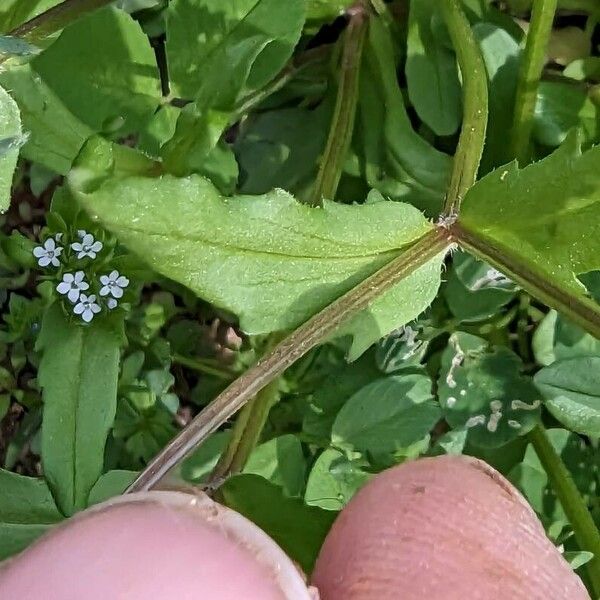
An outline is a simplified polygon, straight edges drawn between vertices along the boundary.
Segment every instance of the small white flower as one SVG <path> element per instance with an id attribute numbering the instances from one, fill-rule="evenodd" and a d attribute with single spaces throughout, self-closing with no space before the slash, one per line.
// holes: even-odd
<path id="1" fill-rule="evenodd" d="M 118 306 L 118 301 L 113 298 L 109 298 L 107 301 L 107 306 L 109 310 L 113 310 L 114 309 Z"/>
<path id="2" fill-rule="evenodd" d="M 95 240 L 92 234 L 85 233 L 80 242 L 71 243 L 71 247 L 77 254 L 77 258 L 81 259 L 87 256 L 95 260 L 98 252 L 102 251 L 103 245 L 100 241 Z"/>
<path id="3" fill-rule="evenodd" d="M 100 291 L 100 296 L 105 296 L 110 295 L 117 299 L 122 297 L 124 289 L 129 285 L 129 279 L 119 274 L 118 270 L 114 270 L 108 275 L 104 275 L 100 277 L 100 281 L 103 286 Z"/>
<path id="4" fill-rule="evenodd" d="M 91 322 L 95 314 L 99 313 L 101 310 L 100 306 L 96 302 L 96 296 L 94 295 L 86 296 L 85 294 L 81 294 L 78 302 L 73 309 L 75 314 L 81 315 L 83 320 L 88 323 Z"/>
<path id="5" fill-rule="evenodd" d="M 84 279 L 85 275 L 83 271 L 78 271 L 74 274 L 70 273 L 64 273 L 62 282 L 57 285 L 57 291 L 61 294 L 66 295 L 71 302 L 74 303 L 79 299 L 81 292 L 86 290 L 89 288 L 89 284 Z"/>
<path id="6" fill-rule="evenodd" d="M 44 267 L 51 265 L 58 268 L 60 264 L 58 257 L 62 254 L 63 248 L 56 245 L 54 238 L 48 238 L 42 246 L 35 247 L 33 250 L 33 254 L 38 260 L 39 266 Z"/>

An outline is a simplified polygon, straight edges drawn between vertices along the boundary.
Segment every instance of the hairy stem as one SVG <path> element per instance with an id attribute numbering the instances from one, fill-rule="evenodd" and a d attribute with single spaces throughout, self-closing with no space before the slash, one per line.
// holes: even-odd
<path id="1" fill-rule="evenodd" d="M 463 123 L 454 161 L 453 169 L 444 209 L 446 215 L 458 215 L 461 203 L 467 191 L 475 182 L 484 147 L 488 115 L 488 91 L 485 65 L 478 45 L 472 33 L 470 25 L 463 11 L 459 0 L 442 0 L 441 7 L 457 56 L 463 80 Z"/>
<path id="2" fill-rule="evenodd" d="M 571 474 L 550 442 L 546 431 L 542 425 L 539 425 L 527 434 L 548 476 L 554 490 L 570 522 L 580 549 L 594 554 L 594 558 L 586 564 L 588 575 L 594 591 L 594 597 L 600 597 L 600 534 L 591 515 L 572 478 Z"/>
<path id="3" fill-rule="evenodd" d="M 108 5 L 114 2 L 114 0 L 66 0 L 62 2 L 16 28 L 9 33 L 10 36 L 22 38 L 31 43 L 39 42 L 56 32 L 62 29 L 84 15 L 95 10 Z"/>
<path id="4" fill-rule="evenodd" d="M 514 114 L 511 136 L 511 156 L 516 158 L 522 166 L 529 161 L 530 140 L 533 127 L 533 120 L 538 87 L 545 60 L 545 54 L 557 5 L 557 0 L 534 0 L 530 25 L 527 36 L 525 49 L 519 71 Z"/>
<path id="5" fill-rule="evenodd" d="M 335 107 L 328 138 L 312 194 L 308 203 L 314 206 L 321 206 L 323 198 L 334 200 L 344 163 L 351 141 L 354 127 L 358 97 L 358 87 L 362 52 L 367 25 L 367 16 L 364 8 L 360 4 L 352 9 L 352 15 L 344 35 L 339 78 Z"/>
<path id="6" fill-rule="evenodd" d="M 235 381 L 193 419 L 147 466 L 129 488 L 128 492 L 147 490 L 157 484 L 164 475 L 260 391 L 278 377 L 289 367 L 310 350 L 329 337 L 340 325 L 365 308 L 379 296 L 435 257 L 448 249 L 452 242 L 451 234 L 445 229 L 440 227 L 431 231 L 396 258 L 310 319 L 282 341 Z"/>
<path id="7" fill-rule="evenodd" d="M 270 410 L 279 398 L 279 379 L 278 377 L 259 392 L 254 398 L 243 407 L 232 429 L 232 436 L 229 443 L 210 476 L 210 483 L 217 483 L 222 481 L 230 475 L 241 472 L 245 466 L 252 452 L 258 443 L 263 429 L 266 423 Z"/>
<path id="8" fill-rule="evenodd" d="M 457 223 L 450 228 L 459 244 L 475 256 L 487 262 L 509 277 L 538 300 L 562 313 L 574 322 L 596 337 L 600 338 L 600 311 L 596 302 L 590 299 L 575 296 L 556 285 L 543 274 L 534 270 L 511 253 L 509 248 L 501 247 L 494 242 L 472 231 Z"/>

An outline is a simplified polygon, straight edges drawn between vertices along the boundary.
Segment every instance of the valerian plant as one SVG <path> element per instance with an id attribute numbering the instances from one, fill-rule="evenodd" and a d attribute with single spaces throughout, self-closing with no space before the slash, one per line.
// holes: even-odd
<path id="1" fill-rule="evenodd" d="M 0 11 L 0 210 L 6 211 L 0 242 L 0 297 L 5 321 L 0 333 L 0 525 L 2 558 L 17 552 L 56 522 L 110 496 L 154 487 L 165 477 L 201 485 L 264 528 L 309 572 L 334 515 L 375 472 L 422 454 L 463 453 L 482 457 L 517 484 L 593 593 L 600 594 L 599 474 L 600 405 L 600 130 L 598 11 L 596 2 L 452 0 L 431 1 L 255 0 L 231 4 L 215 0 L 47 0 L 24 3 L 11 0 Z"/>

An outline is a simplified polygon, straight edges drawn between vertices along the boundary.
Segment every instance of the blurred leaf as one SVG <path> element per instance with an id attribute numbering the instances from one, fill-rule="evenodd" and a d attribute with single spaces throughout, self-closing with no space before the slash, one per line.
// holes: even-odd
<path id="1" fill-rule="evenodd" d="M 86 327 L 70 321 L 64 314 L 60 304 L 53 304 L 45 314 L 38 344 L 43 353 L 38 376 L 43 392 L 44 408 L 42 442 L 42 459 L 45 476 L 63 513 L 68 516 L 85 507 L 90 491 L 103 470 L 103 456 L 106 439 L 115 417 L 121 338 L 118 325 L 97 321 Z"/>
<path id="2" fill-rule="evenodd" d="M 61 0 L 3 0 L 0 9 L 0 31 L 6 33 L 14 29 L 18 26 L 61 2 Z"/>
<path id="3" fill-rule="evenodd" d="M 242 329 L 252 335 L 294 328 L 394 257 L 431 228 L 431 224 L 414 208 L 405 204 L 386 202 L 348 206 L 327 202 L 323 208 L 310 208 L 279 189 L 263 196 L 240 196 L 224 199 L 208 181 L 196 176 L 180 179 L 164 176 L 159 179 L 131 178 L 109 181 L 94 192 L 78 194 L 86 208 L 126 245 L 160 273 L 185 285 L 203 298 L 238 315 Z M 417 316 L 432 300 L 438 287 L 442 255 L 417 270 L 342 328 L 338 334 L 355 336 L 349 357 L 355 358 L 380 337 Z"/>
<path id="4" fill-rule="evenodd" d="M 143 33 L 138 23 L 122 10 L 109 7 L 93 12 L 67 27 L 54 44 L 35 59 L 32 64 L 35 70 L 75 116 L 96 131 L 115 128 L 123 135 L 136 130 L 149 120 L 159 104 L 161 95 L 156 60 L 148 39 Z"/>
<path id="5" fill-rule="evenodd" d="M 453 314 L 461 321 L 470 321 L 486 319 L 499 312 L 501 308 L 515 297 L 517 288 L 512 282 L 487 264 L 474 258 L 468 253 L 459 251 L 453 254 L 452 266 L 449 272 L 447 282 L 444 288 L 444 295 Z"/>
<path id="6" fill-rule="evenodd" d="M 41 164 L 59 174 L 66 174 L 85 141 L 94 132 L 73 115 L 50 88 L 38 75 L 34 73 L 28 64 L 18 67 L 13 67 L 0 73 L 0 83 L 8 89 L 18 105 L 21 113 L 23 129 L 30 135 L 20 152 L 23 157 Z"/>
<path id="7" fill-rule="evenodd" d="M 310 472 L 304 498 L 308 505 L 315 506 L 332 511 L 340 511 L 349 501 L 358 489 L 367 482 L 371 475 L 363 471 L 354 464 L 339 450 L 329 448 L 320 454 Z"/>
<path id="8" fill-rule="evenodd" d="M 582 434 L 594 437 L 600 437 L 600 356 L 592 357 L 583 357 L 562 360 L 540 370 L 534 377 L 535 383 L 546 399 L 545 405 L 556 419 L 571 430 Z"/>
<path id="9" fill-rule="evenodd" d="M 448 39 L 448 35 L 443 26 L 443 19 L 439 11 L 439 3 L 435 0 L 411 0 L 408 24 L 406 71 L 409 98 L 419 116 L 437 135 L 444 136 L 454 134 L 460 125 L 462 115 L 461 87 L 459 82 L 456 58 Z M 445 37 L 439 35 L 441 29 L 445 32 Z"/>
<path id="10" fill-rule="evenodd" d="M 276 541 L 292 560 L 296 561 L 307 575 L 311 573 L 319 550 L 337 514 L 314 506 L 307 506 L 302 499 L 286 497 L 279 487 L 256 475 L 245 474 L 229 478 L 220 489 L 225 504 L 251 520 Z"/>
<path id="11" fill-rule="evenodd" d="M 289 434 L 274 438 L 256 447 L 250 456 L 244 469 L 244 473 L 259 475 L 281 487 L 287 496 L 301 496 L 304 486 L 306 465 L 301 444 L 296 436 Z"/>
<path id="12" fill-rule="evenodd" d="M 433 400 L 431 388 L 433 383 L 426 375 L 408 374 L 383 378 L 369 384 L 353 395 L 342 407 L 335 420 L 332 430 L 332 444 L 337 447 L 380 455 L 389 454 L 410 446 L 424 437 L 434 426 L 441 416 L 439 406 Z"/>
<path id="13" fill-rule="evenodd" d="M 192 99 L 199 95 L 199 106 L 231 109 L 239 96 L 261 88 L 281 70 L 290 56 L 300 36 L 305 16 L 305 2 L 301 0 L 288 0 L 283 3 L 278 0 L 240 0 L 234 3 L 217 0 L 173 0 L 167 10 L 167 49 L 172 90 L 178 97 Z"/>
<path id="14" fill-rule="evenodd" d="M 13 177 L 19 153 L 19 149 L 26 140 L 22 133 L 20 116 L 18 106 L 8 93 L 0 86 L 0 208 L 0 214 L 9 208 L 11 194 Z"/>
<path id="15" fill-rule="evenodd" d="M 112 470 L 100 476 L 91 490 L 89 495 L 88 504 L 90 506 L 107 500 L 111 498 L 122 494 L 133 481 L 138 473 L 134 471 L 118 470 Z"/>
<path id="16" fill-rule="evenodd" d="M 182 463 L 181 468 L 181 475 L 184 480 L 194 483 L 200 483 L 206 480 L 216 465 L 221 454 L 227 445 L 231 437 L 231 431 L 220 431 L 213 434 Z"/>
<path id="17" fill-rule="evenodd" d="M 438 217 L 446 189 L 450 168 L 450 157 L 437 150 L 414 131 L 406 111 L 401 91 L 398 86 L 392 39 L 389 32 L 379 20 L 371 19 L 369 27 L 368 37 L 365 43 L 364 56 L 360 79 L 357 131 L 354 142 L 355 149 L 363 162 L 364 175 L 369 185 L 377 189 L 390 198 L 411 203 L 431 216 Z"/>
<path id="18" fill-rule="evenodd" d="M 0 469 L 0 531 L 0 559 L 4 559 L 22 550 L 30 543 L 63 518 L 56 506 L 49 488 L 43 479 L 27 477 Z"/>
<path id="19" fill-rule="evenodd" d="M 600 57 L 596 56 L 590 56 L 585 58 L 575 60 L 567 65 L 563 72 L 563 76 L 575 79 L 579 81 L 590 80 L 596 82 L 600 82 Z"/>
<path id="20" fill-rule="evenodd" d="M 570 130 L 574 128 L 580 128 L 583 133 L 585 142 L 589 144 L 600 140 L 600 108 L 592 101 L 584 90 L 570 84 L 555 82 L 541 82 L 538 91 L 538 96 L 534 118 L 534 137 L 541 144 L 552 147 L 557 146 L 564 142 Z"/>
<path id="21" fill-rule="evenodd" d="M 519 373 L 522 366 L 519 357 L 504 347 L 488 348 L 486 340 L 461 332 L 456 332 L 451 335 L 443 355 L 438 387 L 439 396 L 446 420 L 454 428 L 467 428 L 469 432 L 468 439 L 474 446 L 489 447 L 499 447 L 531 430 L 539 422 L 541 397 L 530 379 L 524 377 Z"/>

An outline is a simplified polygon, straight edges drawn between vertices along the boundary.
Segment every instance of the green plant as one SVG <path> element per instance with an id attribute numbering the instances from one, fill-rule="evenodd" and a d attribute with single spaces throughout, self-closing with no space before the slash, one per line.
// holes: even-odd
<path id="1" fill-rule="evenodd" d="M 487 0 L 411 0 L 407 14 L 402 3 L 256 0 L 229 5 L 216 0 L 124 0 L 118 3 L 45 0 L 26 8 L 12 1 L 0 15 L 1 88 L 0 207 L 8 209 L 0 242 L 0 275 L 11 295 L 0 293 L 5 318 L 0 340 L 0 407 L 14 431 L 5 434 L 0 508 L 1 556 L 18 551 L 52 523 L 110 495 L 153 487 L 166 475 L 201 484 L 263 527 L 308 570 L 333 516 L 374 472 L 421 454 L 464 453 L 481 457 L 514 480 L 538 512 L 552 540 L 566 548 L 593 594 L 600 594 L 599 474 L 600 382 L 594 368 L 600 357 L 600 174 L 597 25 L 599 14 L 594 4 L 535 0 L 527 36 L 512 18 L 529 8 L 519 5 L 503 11 Z M 567 61 L 544 59 L 564 21 L 578 30 L 588 49 Z M 233 427 L 226 422 L 242 409 Z"/>

